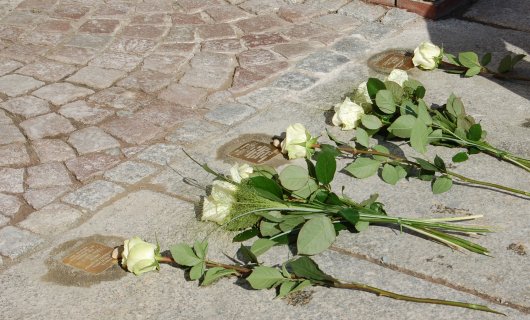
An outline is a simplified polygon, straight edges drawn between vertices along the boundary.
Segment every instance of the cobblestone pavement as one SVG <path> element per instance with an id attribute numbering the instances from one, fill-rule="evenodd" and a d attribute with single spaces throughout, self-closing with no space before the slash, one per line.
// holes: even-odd
<path id="1" fill-rule="evenodd" d="M 224 132 L 230 127 L 264 110 L 274 97 L 303 96 L 337 68 L 341 67 L 367 48 L 366 41 L 393 31 L 394 25 L 416 19 L 415 15 L 398 10 L 347 0 L 318 1 L 251 0 L 247 1 L 161 0 L 104 1 L 100 0 L 27 0 L 6 2 L 0 22 L 0 214 L 0 255 L 12 261 L 49 237 L 81 222 L 106 203 L 122 196 L 141 183 L 168 188 L 166 162 L 184 146 Z"/>

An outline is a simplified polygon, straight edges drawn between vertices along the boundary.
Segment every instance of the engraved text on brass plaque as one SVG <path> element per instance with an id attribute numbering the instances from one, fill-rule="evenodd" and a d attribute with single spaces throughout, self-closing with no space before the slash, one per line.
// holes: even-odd
<path id="1" fill-rule="evenodd" d="M 267 161 L 271 159 L 278 154 L 279 154 L 279 150 L 270 144 L 262 142 L 256 141 L 249 141 L 229 153 L 230 156 L 244 160 L 252 163 L 259 164 Z"/>
<path id="2" fill-rule="evenodd" d="M 112 248 L 99 243 L 93 242 L 81 247 L 80 249 L 64 258 L 63 263 L 78 269 L 91 273 L 97 274 L 102 272 L 113 266 L 115 264 L 115 260 L 111 258 Z"/>

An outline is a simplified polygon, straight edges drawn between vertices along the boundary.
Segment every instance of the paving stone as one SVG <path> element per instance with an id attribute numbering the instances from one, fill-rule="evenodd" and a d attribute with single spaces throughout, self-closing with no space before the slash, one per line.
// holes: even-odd
<path id="1" fill-rule="evenodd" d="M 281 32 L 284 35 L 291 39 L 306 39 L 311 38 L 329 33 L 329 30 L 317 24 L 313 23 L 306 23 L 304 24 L 294 25 L 286 30 Z"/>
<path id="2" fill-rule="evenodd" d="M 112 52 L 120 52 L 132 54 L 143 54 L 151 50 L 156 46 L 156 42 L 152 40 L 148 39 L 130 38 L 118 38 L 109 46 L 108 50 Z"/>
<path id="3" fill-rule="evenodd" d="M 27 43 L 37 45 L 50 46 L 54 46 L 58 44 L 64 40 L 68 36 L 65 34 L 47 31 L 33 30 L 32 32 L 25 35 L 21 38 L 21 43 Z"/>
<path id="4" fill-rule="evenodd" d="M 31 118 L 43 114 L 50 112 L 49 103 L 44 100 L 31 96 L 23 96 L 21 97 L 13 98 L 6 101 L 0 104 L 0 107 L 12 113 L 20 115 L 26 118 Z"/>
<path id="5" fill-rule="evenodd" d="M 77 68 L 71 65 L 49 60 L 41 60 L 34 63 L 25 66 L 17 71 L 18 75 L 19 74 L 30 76 L 43 81 L 52 82 L 56 82 L 71 74 L 77 70 Z"/>
<path id="6" fill-rule="evenodd" d="M 237 67 L 234 74 L 232 83 L 231 90 L 235 91 L 239 91 L 246 90 L 250 87 L 258 83 L 268 76 L 261 74 L 253 72 L 244 68 Z"/>
<path id="7" fill-rule="evenodd" d="M 151 123 L 164 128 L 168 128 L 173 126 L 179 122 L 186 121 L 192 117 L 196 115 L 196 112 L 188 108 L 175 104 L 160 100 L 158 101 L 153 101 L 150 106 L 143 109 L 138 112 L 133 117 L 142 121 Z"/>
<path id="8" fill-rule="evenodd" d="M 187 63 L 188 59 L 181 56 L 170 56 L 155 54 L 145 57 L 142 69 L 155 71 L 167 74 L 175 74 L 179 72 L 184 66 Z"/>
<path id="9" fill-rule="evenodd" d="M 341 14 L 350 16 L 367 21 L 375 21 L 382 17 L 387 11 L 384 7 L 375 5 L 367 4 L 359 0 L 353 0 L 352 2 L 338 10 L 338 13 Z"/>
<path id="10" fill-rule="evenodd" d="M 70 46 L 84 48 L 95 49 L 97 50 L 102 49 L 107 46 L 107 45 L 112 39 L 112 37 L 105 35 L 83 34 L 77 34 L 71 37 L 70 41 L 65 44 L 66 46 Z"/>
<path id="11" fill-rule="evenodd" d="M 202 88 L 197 88 L 189 86 L 179 83 L 174 83 L 164 90 L 159 94 L 159 98 L 173 103 L 179 104 L 186 107 L 191 108 L 196 108 L 199 104 L 203 102 L 207 95 L 207 90 Z"/>
<path id="12" fill-rule="evenodd" d="M 196 46 L 198 46 L 194 43 L 163 43 L 158 46 L 154 52 L 159 54 L 168 55 L 178 55 L 188 57 L 192 56 Z"/>
<path id="13" fill-rule="evenodd" d="M 39 45 L 27 43 L 14 43 L 0 52 L 0 54 L 6 57 L 25 63 L 30 63 L 37 59 L 41 55 L 45 53 L 45 52 L 49 50 L 48 46 Z"/>
<path id="14" fill-rule="evenodd" d="M 8 257 L 14 259 L 22 255 L 43 242 L 42 238 L 28 231 L 22 230 L 18 228 L 11 226 L 6 226 L 0 230 L 0 254 Z"/>
<path id="15" fill-rule="evenodd" d="M 306 0 L 308 1 L 304 1 L 304 4 L 308 6 L 312 6 L 325 9 L 329 12 L 335 12 L 342 7 L 351 1 L 352 0 Z"/>
<path id="16" fill-rule="evenodd" d="M 149 25 L 134 25 L 132 26 L 128 26 L 123 29 L 121 33 L 121 36 L 136 38 L 149 39 L 155 39 L 161 37 L 166 31 L 166 27 L 160 27 Z"/>
<path id="17" fill-rule="evenodd" d="M 0 146 L 0 166 L 6 166 L 11 165 L 16 166 L 20 166 L 29 164 L 30 160 L 28 153 L 24 144 L 15 143 L 10 145 Z"/>
<path id="18" fill-rule="evenodd" d="M 304 4 L 293 4 L 289 5 L 280 7 L 277 13 L 279 17 L 290 22 L 297 23 L 309 22 L 316 17 L 326 14 L 328 11 L 325 9 L 317 7 Z"/>
<path id="19" fill-rule="evenodd" d="M 12 124 L 13 122 L 5 112 L 6 111 L 4 111 L 0 109 L 0 124 Z"/>
<path id="20" fill-rule="evenodd" d="M 205 118 L 211 121 L 219 123 L 226 125 L 232 125 L 238 122 L 243 120 L 251 115 L 255 113 L 255 110 L 249 106 L 237 103 L 232 103 L 234 104 L 221 105 L 206 114 Z"/>
<path id="21" fill-rule="evenodd" d="M 59 18 L 64 18 L 77 20 L 82 18 L 90 11 L 90 7 L 84 6 L 77 4 L 66 4 L 64 5 L 58 5 L 53 11 L 51 15 L 51 16 Z"/>
<path id="22" fill-rule="evenodd" d="M 112 69 L 105 69 L 93 66 L 88 66 L 81 69 L 76 73 L 67 79 L 68 81 L 89 86 L 98 89 L 102 89 L 110 87 L 113 83 L 122 78 L 127 74 L 123 71 Z"/>
<path id="23" fill-rule="evenodd" d="M 190 26 L 182 26 L 181 24 L 177 24 L 177 25 L 171 28 L 167 35 L 164 39 L 165 42 L 194 42 L 195 38 L 195 33 L 196 27 Z"/>
<path id="24" fill-rule="evenodd" d="M 40 139 L 47 137 L 51 137 L 55 136 L 69 133 L 75 130 L 70 121 L 63 117 L 55 113 L 48 113 L 50 114 L 43 115 L 23 121 L 19 124 L 24 130 L 26 134 L 29 138 L 33 140 Z"/>
<path id="25" fill-rule="evenodd" d="M 243 36 L 242 39 L 244 43 L 247 47 L 252 48 L 262 46 L 266 46 L 271 45 L 288 42 L 288 40 L 278 33 L 265 33 L 263 34 L 254 34 Z"/>
<path id="26" fill-rule="evenodd" d="M 322 44 L 315 42 L 289 42 L 291 43 L 279 44 L 273 47 L 272 50 L 280 54 L 289 59 L 297 58 L 298 57 L 307 55 L 312 52 L 313 52 L 320 47 L 322 47 Z"/>
<path id="27" fill-rule="evenodd" d="M 111 111 L 106 109 L 97 108 L 90 106 L 84 100 L 79 100 L 74 102 L 67 104 L 61 107 L 58 111 L 60 114 L 66 117 L 82 123 L 91 125 L 96 124 L 101 122 L 108 117 L 115 113 Z"/>
<path id="28" fill-rule="evenodd" d="M 117 119 L 102 125 L 101 128 L 112 135 L 128 143 L 135 144 L 143 144 L 159 137 L 164 133 L 163 129 L 148 122 L 143 121 L 139 119 L 129 118 L 123 118 L 121 119 Z"/>
<path id="29" fill-rule="evenodd" d="M 113 17 L 118 18 L 126 16 L 128 12 L 130 12 L 132 8 L 133 10 L 133 5 L 128 3 L 122 2 L 119 2 L 115 3 L 110 3 L 100 6 L 97 10 L 93 15 L 95 17 Z"/>
<path id="30" fill-rule="evenodd" d="M 28 175 L 26 179 L 26 183 L 30 188 L 35 189 L 59 186 L 67 186 L 72 184 L 69 174 L 67 170 L 63 164 L 58 162 L 50 162 L 27 168 Z"/>
<path id="31" fill-rule="evenodd" d="M 67 230 L 77 224 L 82 217 L 82 212 L 64 204 L 56 203 L 58 204 L 51 204 L 44 207 L 39 210 L 32 213 L 23 221 L 18 224 L 21 227 L 29 230 L 35 233 L 43 235 L 54 235 Z"/>
<path id="32" fill-rule="evenodd" d="M 266 64 L 280 60 L 275 54 L 268 50 L 262 49 L 251 49 L 241 53 L 238 57 L 239 65 L 242 67 L 246 67 L 254 65 L 261 65 Z"/>
<path id="33" fill-rule="evenodd" d="M 14 217 L 19 211 L 22 204 L 21 203 L 16 196 L 9 195 L 1 193 L 0 194 L 0 214 L 2 214 L 8 217 Z M 0 215 L 1 219 L 2 215 Z"/>
<path id="34" fill-rule="evenodd" d="M 148 70 L 142 70 L 131 74 L 127 77 L 118 82 L 118 85 L 128 89 L 134 89 L 141 90 L 147 93 L 153 93 L 158 91 L 169 85 L 174 76 L 166 74 L 160 72 Z"/>
<path id="35" fill-rule="evenodd" d="M 354 18 L 355 17 L 336 14 L 325 15 L 318 18 L 312 21 L 319 25 L 332 29 L 336 31 L 341 31 L 350 30 L 355 28 L 359 26 L 363 23 L 362 20 Z"/>
<path id="36" fill-rule="evenodd" d="M 54 139 L 45 139 L 41 140 L 36 140 L 32 141 L 32 145 L 35 152 L 39 158 L 41 163 L 52 162 L 56 161 L 61 162 L 71 159 L 75 157 L 75 153 L 71 147 L 62 140 Z"/>
<path id="37" fill-rule="evenodd" d="M 0 216 L 0 227 L 2 227 L 6 225 L 10 222 L 10 219 L 8 217 L 1 215 Z M 0 266 L 2 266 L 3 260 L 2 262 L 2 258 L 0 255 Z"/>
<path id="38" fill-rule="evenodd" d="M 97 51 L 93 49 L 67 46 L 63 46 L 51 52 L 46 55 L 47 58 L 66 63 L 84 65 L 89 61 L 96 55 Z"/>
<path id="39" fill-rule="evenodd" d="M 19 193 L 24 192 L 24 169 L 0 168 L 0 192 Z M 2 152 L 1 147 L 0 148 L 0 160 Z"/>
<path id="40" fill-rule="evenodd" d="M 339 52 L 348 56 L 348 57 L 357 56 L 362 53 L 366 51 L 370 47 L 369 42 L 363 39 L 356 37 L 350 37 L 339 40 L 334 46 L 333 44 L 333 49 Z"/>
<path id="41" fill-rule="evenodd" d="M 409 23 L 421 17 L 414 13 L 401 9 L 395 8 L 391 8 L 385 15 L 381 20 L 381 24 L 397 27 L 401 27 L 408 23 Z"/>
<path id="42" fill-rule="evenodd" d="M 220 90 L 224 88 L 228 88 L 231 84 L 233 76 L 233 70 L 230 70 L 222 68 L 207 67 L 205 68 L 192 68 L 187 71 L 180 81 L 183 84 L 195 87 L 204 88 L 214 90 Z"/>
<path id="43" fill-rule="evenodd" d="M 24 194 L 24 198 L 28 203 L 30 205 L 37 210 L 53 202 L 60 197 L 66 193 L 72 190 L 72 186 L 58 186 L 56 187 L 52 187 L 41 189 L 31 189 L 27 190 Z"/>
<path id="44" fill-rule="evenodd" d="M 69 102 L 86 96 L 94 93 L 94 91 L 89 89 L 73 85 L 69 83 L 55 83 L 43 87 L 32 93 L 38 97 L 49 101 L 56 105 L 62 105 Z"/>
<path id="45" fill-rule="evenodd" d="M 25 29 L 18 27 L 6 25 L 0 25 L 0 39 L 3 39 L 11 41 L 16 41 L 25 31 Z"/>
<path id="46" fill-rule="evenodd" d="M 245 11 L 260 15 L 268 13 L 273 13 L 278 11 L 280 7 L 286 4 L 286 2 L 279 0 L 248 0 L 241 4 L 240 3 L 240 7 Z"/>
<path id="47" fill-rule="evenodd" d="M 289 95 L 289 91 L 284 89 L 277 88 L 271 87 L 263 87 L 265 88 L 260 88 L 240 97 L 236 98 L 238 102 L 249 105 L 257 109 L 264 109 L 272 105 L 280 105 L 285 98 Z"/>
<path id="48" fill-rule="evenodd" d="M 124 53 L 103 53 L 96 57 L 89 62 L 89 65 L 104 68 L 116 69 L 129 72 L 133 70 L 142 62 L 143 58 L 138 56 Z"/>
<path id="49" fill-rule="evenodd" d="M 136 12 L 141 13 L 154 13 L 167 12 L 171 12 L 173 8 L 171 2 L 167 1 L 158 1 L 155 0 L 151 1 L 147 1 L 143 3 L 137 4 L 135 7 Z"/>
<path id="50" fill-rule="evenodd" d="M 62 198 L 64 202 L 75 205 L 93 211 L 100 207 L 117 195 L 125 191 L 123 188 L 118 185 L 111 182 L 103 181 L 95 181 L 69 194 Z"/>
<path id="51" fill-rule="evenodd" d="M 171 159 L 181 153 L 182 153 L 182 148 L 178 146 L 169 144 L 163 144 L 159 143 L 148 147 L 137 155 L 138 159 L 154 163 L 161 165 L 166 165 L 170 163 Z"/>
<path id="52" fill-rule="evenodd" d="M 66 161 L 66 165 L 71 172 L 75 175 L 77 179 L 81 181 L 85 181 L 96 176 L 103 174 L 107 170 L 116 165 L 120 162 L 120 158 L 118 156 L 114 156 L 105 154 L 91 154 L 82 156 Z"/>
<path id="53" fill-rule="evenodd" d="M 321 51 L 312 54 L 302 60 L 297 64 L 297 68 L 300 69 L 315 72 L 322 72 L 327 73 L 331 71 L 341 65 L 349 61 L 349 59 L 342 55 L 338 54 L 328 51 Z"/>
<path id="54" fill-rule="evenodd" d="M 216 0 L 179 0 L 178 4 L 181 7 L 186 11 L 189 12 L 195 12 L 202 11 L 207 8 L 213 6 L 218 5 L 220 1 Z"/>
<path id="55" fill-rule="evenodd" d="M 59 1 L 55 0 L 23 0 L 17 7 L 17 9 L 34 9 L 31 11 L 36 11 L 45 10 L 51 7 L 57 3 Z"/>
<path id="56" fill-rule="evenodd" d="M 147 177 L 153 174 L 157 170 L 154 166 L 137 162 L 131 161 L 127 161 L 107 171 L 104 175 L 105 178 L 115 182 L 130 184 L 135 184 Z"/>
<path id="57" fill-rule="evenodd" d="M 235 6 L 227 5 L 220 6 L 214 6 L 205 10 L 206 13 L 216 22 L 229 22 L 249 18 L 251 15 Z"/>
<path id="58" fill-rule="evenodd" d="M 163 171 L 152 178 L 149 183 L 154 185 L 159 186 L 168 193 L 189 199 L 191 201 L 200 201 L 200 197 L 204 195 L 204 190 L 194 185 L 192 181 L 191 183 L 187 180 L 192 180 L 196 177 L 194 174 L 193 178 L 184 176 L 174 171 L 174 169 L 168 168 Z"/>
<path id="59" fill-rule="evenodd" d="M 169 15 L 165 13 L 156 13 L 152 14 L 141 14 L 133 16 L 130 22 L 131 25 L 138 25 L 136 24 L 143 25 L 164 25 L 171 24 Z"/>
<path id="60" fill-rule="evenodd" d="M 20 131 L 15 125 L 11 124 L 0 124 L 0 145 L 4 145 L 14 143 L 20 142 L 23 143 L 27 141 Z"/>
<path id="61" fill-rule="evenodd" d="M 80 26 L 79 31 L 80 32 L 88 33 L 93 34 L 112 34 L 118 28 L 120 23 L 118 20 L 96 19 L 86 21 L 83 25 Z"/>
<path id="62" fill-rule="evenodd" d="M 74 147 L 80 155 L 89 153 L 96 152 L 118 147 L 120 146 L 119 142 L 101 129 L 97 127 L 88 127 L 77 131 L 73 132 L 68 139 L 68 143 Z"/>
<path id="63" fill-rule="evenodd" d="M 205 21 L 202 19 L 200 14 L 194 14 L 176 13 L 172 13 L 171 16 L 172 24 L 177 26 L 190 25 L 200 25 L 205 24 Z"/>
<path id="64" fill-rule="evenodd" d="M 133 111 L 142 107 L 148 104 L 152 98 L 144 93 L 131 91 L 125 89 L 120 87 L 112 87 L 107 89 L 99 91 L 98 93 L 93 95 L 89 97 L 89 101 L 103 106 L 110 107 L 116 109 L 123 109 Z"/>
<path id="65" fill-rule="evenodd" d="M 289 24 L 275 15 L 262 15 L 254 17 L 248 19 L 237 21 L 235 24 L 238 28 L 242 30 L 245 34 L 258 33 L 275 29 L 288 25 Z"/>
<path id="66" fill-rule="evenodd" d="M 4 24 L 16 25 L 21 26 L 33 26 L 37 24 L 43 20 L 43 17 L 28 11 L 13 11 L 2 19 Z"/>
<path id="67" fill-rule="evenodd" d="M 222 39 L 235 38 L 236 36 L 235 30 L 231 26 L 230 24 L 224 23 L 218 23 L 220 24 L 204 25 L 197 27 L 197 33 L 200 38 L 204 40 Z"/>
<path id="68" fill-rule="evenodd" d="M 527 14 L 530 9 L 529 3 L 525 1 L 507 0 L 500 1 L 498 0 L 494 0 L 484 3 L 475 3 L 465 13 L 463 17 L 486 24 L 501 26 L 506 28 L 528 32 L 530 31 L 530 20 Z"/>
<path id="69" fill-rule="evenodd" d="M 23 64 L 17 61 L 9 59 L 4 58 L 0 58 L 0 76 L 2 76 L 11 72 L 23 66 Z"/>
<path id="70" fill-rule="evenodd" d="M 72 25 L 70 21 L 66 20 L 63 20 L 54 19 L 43 22 L 39 26 L 40 30 L 56 32 L 66 33 L 72 30 Z"/>
<path id="71" fill-rule="evenodd" d="M 241 45 L 241 41 L 238 39 L 223 39 L 221 40 L 216 40 L 206 41 L 202 43 L 201 51 L 209 51 L 221 53 L 238 53 L 244 50 L 243 46 Z"/>
<path id="72" fill-rule="evenodd" d="M 289 72 L 282 75 L 275 81 L 274 80 L 273 86 L 276 87 L 293 90 L 299 91 L 307 88 L 314 84 L 318 79 L 298 72 Z"/>
<path id="73" fill-rule="evenodd" d="M 218 134 L 221 132 L 220 128 L 214 125 L 210 124 L 205 124 L 204 120 L 200 119 L 195 119 L 193 120 L 184 122 L 165 137 L 166 140 L 170 142 L 179 144 L 184 143 L 188 143 L 199 142 L 203 141 L 214 134 Z"/>
<path id="74" fill-rule="evenodd" d="M 220 68 L 231 69 L 237 65 L 237 61 L 233 55 L 209 52 L 200 52 L 195 55 L 191 61 L 192 68 L 207 68 L 211 67 L 214 68 Z"/>
<path id="75" fill-rule="evenodd" d="M 3 93 L 9 96 L 16 96 L 21 95 L 38 88 L 44 85 L 46 83 L 33 79 L 35 78 L 19 75 L 14 74 L 10 75 L 7 75 L 0 77 L 0 93 Z"/>

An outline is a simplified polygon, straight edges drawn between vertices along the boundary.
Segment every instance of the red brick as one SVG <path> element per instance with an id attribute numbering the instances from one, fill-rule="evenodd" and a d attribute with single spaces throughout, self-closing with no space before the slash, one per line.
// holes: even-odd
<path id="1" fill-rule="evenodd" d="M 249 19 L 241 20 L 236 22 L 236 26 L 242 30 L 246 34 L 252 33 L 256 33 L 266 31 L 284 26 L 288 24 L 288 23 L 274 15 L 265 15 L 263 16 L 257 16 Z"/>
<path id="2" fill-rule="evenodd" d="M 190 25 L 205 24 L 205 21 L 201 18 L 200 14 L 188 14 L 178 13 L 174 13 L 171 15 L 171 19 L 173 24 L 178 26 L 183 25 Z"/>
<path id="3" fill-rule="evenodd" d="M 89 20 L 82 25 L 79 29 L 80 32 L 95 34 L 110 34 L 114 32 L 118 27 L 120 23 L 118 20 L 92 19 L 94 20 Z"/>
<path id="4" fill-rule="evenodd" d="M 408 11 L 413 12 L 427 18 L 436 19 L 444 16 L 456 9 L 471 2 L 470 0 L 444 0 L 433 3 L 429 2 L 423 2 L 407 0 L 396 0 L 396 5 L 398 8 L 405 9 Z"/>
<path id="5" fill-rule="evenodd" d="M 264 34 L 248 35 L 241 37 L 247 47 L 251 48 L 255 47 L 271 45 L 275 44 L 289 42 L 283 37 L 277 33 L 268 33 Z"/>
<path id="6" fill-rule="evenodd" d="M 55 8 L 55 9 L 51 15 L 52 17 L 65 18 L 77 20 L 80 19 L 86 15 L 90 10 L 90 8 L 85 6 L 73 5 L 59 5 L 59 6 Z"/>
<path id="7" fill-rule="evenodd" d="M 124 28 L 122 32 L 122 36 L 137 38 L 141 38 L 152 39 L 157 38 L 163 35 L 165 31 L 165 27 L 159 27 L 148 25 L 136 25 L 132 26 L 128 26 Z"/>

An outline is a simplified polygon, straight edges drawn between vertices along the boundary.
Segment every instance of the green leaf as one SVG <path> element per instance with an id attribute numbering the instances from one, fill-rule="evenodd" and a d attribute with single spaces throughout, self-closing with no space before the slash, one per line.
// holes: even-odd
<path id="1" fill-rule="evenodd" d="M 232 240 L 234 242 L 242 242 L 250 239 L 258 235 L 259 231 L 257 228 L 253 228 L 246 230 L 236 235 Z"/>
<path id="2" fill-rule="evenodd" d="M 267 199 L 275 201 L 282 200 L 283 192 L 280 186 L 273 180 L 269 178 L 262 176 L 256 176 L 249 179 L 249 184 L 254 188 L 257 193 Z"/>
<path id="3" fill-rule="evenodd" d="M 385 84 L 380 80 L 376 78 L 369 78 L 367 82 L 367 89 L 370 97 L 373 99 L 375 98 L 378 91 L 386 88 Z"/>
<path id="4" fill-rule="evenodd" d="M 280 222 L 284 219 L 282 214 L 280 211 L 276 211 L 275 210 L 271 211 L 267 211 L 257 212 L 255 214 L 260 216 L 264 218 L 270 222 Z"/>
<path id="5" fill-rule="evenodd" d="M 382 127 L 382 125 L 383 125 L 381 121 L 377 116 L 371 115 L 365 115 L 361 117 L 361 122 L 363 126 L 367 128 L 367 129 L 376 130 Z"/>
<path id="6" fill-rule="evenodd" d="M 227 269 L 220 267 L 214 267 L 209 269 L 208 269 L 201 284 L 201 286 L 206 286 L 211 284 L 221 278 L 227 276 L 232 275 L 238 273 L 234 270 Z"/>
<path id="7" fill-rule="evenodd" d="M 450 63 L 458 66 L 462 65 L 458 62 L 457 57 L 452 54 L 446 53 L 444 53 L 444 55 Z"/>
<path id="8" fill-rule="evenodd" d="M 333 281 L 334 278 L 321 271 L 318 266 L 311 258 L 307 257 L 301 257 L 297 259 L 289 262 L 287 265 L 297 277 L 303 278 L 316 281 Z"/>
<path id="9" fill-rule="evenodd" d="M 336 160 L 334 155 L 330 152 L 321 152 L 318 157 L 315 168 L 316 170 L 316 175 L 319 182 L 323 184 L 329 184 L 333 179 L 335 174 L 336 168 Z"/>
<path id="10" fill-rule="evenodd" d="M 327 249 L 335 240 L 336 234 L 331 220 L 326 216 L 318 216 L 307 221 L 300 230 L 297 240 L 297 246 L 298 254 L 305 255 L 312 255 L 317 254 Z"/>
<path id="11" fill-rule="evenodd" d="M 281 298 L 286 296 L 297 286 L 298 282 L 296 281 L 286 281 L 288 282 L 283 282 L 280 287 L 279 292 L 277 296 L 277 298 Z"/>
<path id="12" fill-rule="evenodd" d="M 206 266 L 204 262 L 203 263 L 199 263 L 193 266 L 190 270 L 189 275 L 191 280 L 197 280 L 201 278 L 204 273 Z"/>
<path id="13" fill-rule="evenodd" d="M 410 143 L 413 148 L 420 153 L 424 153 L 427 152 L 428 138 L 429 133 L 427 127 L 423 121 L 417 118 L 411 132 Z"/>
<path id="14" fill-rule="evenodd" d="M 203 260 L 205 259 L 207 251 L 208 245 L 208 243 L 207 242 L 195 241 L 194 246 L 194 250 L 197 257 Z"/>
<path id="15" fill-rule="evenodd" d="M 391 92 L 394 99 L 397 103 L 400 103 L 401 102 L 403 98 L 404 92 L 403 88 L 397 83 L 392 81 L 386 81 L 385 83 L 386 89 L 390 91 Z"/>
<path id="16" fill-rule="evenodd" d="M 406 178 L 408 173 L 406 169 L 402 166 L 401 165 L 397 165 L 396 164 L 395 169 L 398 175 L 399 179 L 401 179 Z"/>
<path id="17" fill-rule="evenodd" d="M 419 158 L 414 158 L 416 161 L 420 166 L 422 168 L 426 170 L 433 171 L 438 171 L 438 168 L 433 164 L 423 159 Z"/>
<path id="18" fill-rule="evenodd" d="M 452 94 L 451 95 L 448 99 L 446 107 L 447 111 L 456 118 L 457 118 L 461 115 L 465 115 L 465 111 L 464 106 L 460 98 L 458 98 Z"/>
<path id="19" fill-rule="evenodd" d="M 443 137 L 443 133 L 442 129 L 437 129 L 435 130 L 429 134 L 429 141 L 431 144 L 440 141 Z"/>
<path id="20" fill-rule="evenodd" d="M 438 171 L 442 172 L 446 172 L 446 166 L 443 160 L 437 154 L 434 159 L 434 163 L 437 168 L 439 169 Z"/>
<path id="21" fill-rule="evenodd" d="M 385 182 L 389 184 L 394 185 L 398 182 L 400 178 L 397 171 L 395 167 L 389 164 L 385 164 L 383 167 L 382 173 L 382 177 Z"/>
<path id="22" fill-rule="evenodd" d="M 476 66 L 480 66 L 479 59 L 477 54 L 473 52 L 462 52 L 458 54 L 458 59 L 461 64 L 462 65 L 468 68 L 472 68 Z"/>
<path id="23" fill-rule="evenodd" d="M 381 164 L 381 162 L 379 161 L 367 158 L 357 158 L 355 161 L 344 168 L 347 171 L 357 178 L 366 178 L 371 176 L 377 173 L 377 171 Z"/>
<path id="24" fill-rule="evenodd" d="M 356 142 L 361 145 L 368 148 L 370 144 L 370 140 L 367 132 L 363 129 L 359 127 L 357 129 L 356 127 L 355 136 Z"/>
<path id="25" fill-rule="evenodd" d="M 306 169 L 299 166 L 294 165 L 290 165 L 283 169 L 279 176 L 279 179 L 283 187 L 289 190 L 293 191 L 298 190 L 304 187 L 307 183 L 309 179 L 309 175 Z"/>
<path id="26" fill-rule="evenodd" d="M 290 231 L 299 225 L 305 222 L 305 218 L 296 216 L 285 220 L 285 221 L 279 224 L 280 229 L 284 232 Z"/>
<path id="27" fill-rule="evenodd" d="M 277 243 L 272 240 L 264 238 L 263 238 L 256 240 L 252 245 L 250 249 L 251 252 L 257 257 L 267 251 L 275 245 Z"/>
<path id="28" fill-rule="evenodd" d="M 416 122 L 416 117 L 408 114 L 407 115 L 403 115 L 399 117 L 388 127 L 388 131 L 392 133 L 394 135 L 401 138 L 410 138 L 412 130 L 413 127 Z"/>
<path id="29" fill-rule="evenodd" d="M 285 279 L 279 270 L 275 268 L 263 266 L 259 266 L 254 268 L 250 276 L 249 275 L 246 279 L 249 283 L 254 289 L 268 289 L 276 285 L 280 281 Z"/>
<path id="30" fill-rule="evenodd" d="M 442 176 L 438 177 L 437 177 L 432 184 L 432 192 L 435 194 L 439 194 L 443 193 L 451 189 L 453 183 L 451 178 L 445 175 Z"/>
<path id="31" fill-rule="evenodd" d="M 480 124 L 473 124 L 469 129 L 468 133 L 467 134 L 467 138 L 473 141 L 480 141 L 480 140 L 482 136 L 482 129 Z"/>
<path id="32" fill-rule="evenodd" d="M 362 232 L 366 230 L 369 226 L 369 222 L 365 221 L 360 221 L 355 224 L 355 228 L 358 232 Z"/>
<path id="33" fill-rule="evenodd" d="M 270 222 L 266 221 L 261 221 L 260 224 L 260 234 L 265 237 L 268 237 L 276 235 L 280 233 L 281 231 L 279 228 L 277 223 Z"/>
<path id="34" fill-rule="evenodd" d="M 298 190 L 292 192 L 292 196 L 297 197 L 302 199 L 306 199 L 310 197 L 314 192 L 318 190 L 319 187 L 317 183 L 313 179 L 309 179 L 307 184 L 302 188 Z"/>
<path id="35" fill-rule="evenodd" d="M 491 53 L 486 53 L 486 55 L 485 53 L 481 59 L 481 65 L 484 66 L 488 65 L 491 61 L 492 55 Z"/>
<path id="36" fill-rule="evenodd" d="M 393 97 L 392 93 L 388 90 L 380 90 L 377 92 L 376 99 L 376 103 L 378 108 L 384 113 L 389 114 L 393 114 L 396 110 L 396 104 Z"/>
<path id="37" fill-rule="evenodd" d="M 176 263 L 180 265 L 186 266 L 190 266 L 190 267 L 202 262 L 202 261 L 193 251 L 191 247 L 186 244 L 178 244 L 170 247 L 170 251 L 172 256 Z"/>
<path id="38" fill-rule="evenodd" d="M 390 153 L 389 149 L 381 145 L 376 145 L 372 147 L 373 150 L 381 153 L 388 154 Z M 385 156 L 376 155 L 372 155 L 373 159 L 381 161 L 385 161 L 389 160 L 389 158 Z"/>
<path id="39" fill-rule="evenodd" d="M 498 72 L 500 73 L 504 73 L 508 72 L 512 70 L 512 59 L 510 54 L 508 54 L 502 59 L 498 67 Z"/>
<path id="40" fill-rule="evenodd" d="M 239 249 L 237 253 L 241 255 L 243 261 L 247 262 L 247 261 L 252 263 L 259 264 L 259 262 L 256 256 L 251 252 L 250 248 L 241 244 Z"/>
<path id="41" fill-rule="evenodd" d="M 452 161 L 455 163 L 463 162 L 469 159 L 468 154 L 465 152 L 459 152 L 452 157 Z"/>
<path id="42" fill-rule="evenodd" d="M 418 118 L 424 121 L 425 124 L 429 126 L 432 124 L 432 118 L 429 112 L 426 104 L 423 99 L 419 99 L 418 102 Z"/>
<path id="43" fill-rule="evenodd" d="M 477 66 L 470 68 L 466 71 L 464 75 L 467 77 L 472 77 L 479 74 L 482 70 L 482 67 L 478 66 Z"/>
<path id="44" fill-rule="evenodd" d="M 338 211 L 339 216 L 340 215 L 350 223 L 353 225 L 355 225 L 359 220 L 360 216 L 359 211 L 352 208 L 345 208 Z"/>

